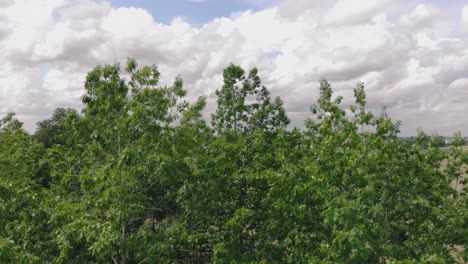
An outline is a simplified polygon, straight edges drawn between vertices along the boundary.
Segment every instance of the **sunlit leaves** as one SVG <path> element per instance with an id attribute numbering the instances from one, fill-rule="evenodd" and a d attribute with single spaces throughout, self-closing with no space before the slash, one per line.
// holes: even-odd
<path id="1" fill-rule="evenodd" d="M 438 139 L 420 132 L 409 145 L 398 137 L 399 125 L 384 112 L 377 116 L 366 108 L 367 101 L 363 83 L 358 83 L 354 91 L 355 103 L 345 110 L 342 97 L 334 95 L 331 85 L 325 80 L 320 81 L 319 96 L 304 130 L 285 128 L 289 122 L 280 98 L 271 99 L 269 91 L 262 84 L 255 68 L 247 73 L 239 66 L 231 65 L 223 71 L 224 85 L 218 92 L 218 107 L 209 127 L 202 114 L 207 103 L 205 96 L 188 103 L 181 76 L 177 77 L 172 85 L 159 87 L 160 74 L 156 65 L 139 67 L 135 59 L 128 59 L 124 74 L 119 64 L 99 66 L 90 71 L 85 81 L 84 108 L 81 114 L 74 110 L 58 109 L 52 118 L 43 121 L 33 138 L 24 131 L 12 113 L 0 120 L 0 262 L 11 263 L 303 263 L 453 263 L 455 254 L 466 258 L 468 212 L 466 168 L 468 154 L 462 150 L 463 140 L 458 134 L 451 150 L 440 151 Z"/>
<path id="2" fill-rule="evenodd" d="M 270 97 L 270 93 L 267 88 L 261 85 L 261 81 L 258 75 L 258 71 L 255 67 L 246 75 L 245 71 L 239 66 L 231 64 L 230 66 L 223 70 L 224 84 L 221 89 L 216 91 L 218 107 L 215 114 L 212 115 L 212 124 L 217 133 L 248 131 L 253 131 L 259 129 L 265 131 L 273 131 L 280 127 L 284 127 L 289 124 L 289 120 L 286 115 L 281 99 L 277 98 L 272 102 Z"/>

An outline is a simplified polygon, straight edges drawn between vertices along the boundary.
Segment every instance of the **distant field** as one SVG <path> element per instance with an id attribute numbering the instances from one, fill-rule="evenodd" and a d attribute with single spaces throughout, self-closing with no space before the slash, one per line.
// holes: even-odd
<path id="1" fill-rule="evenodd" d="M 440 147 L 441 150 L 448 150 L 452 147 Z M 462 148 L 463 150 L 468 152 L 468 146 L 462 146 Z"/>
<path id="2" fill-rule="evenodd" d="M 455 189 L 459 192 L 461 192 L 464 186 L 465 185 L 458 183 L 458 185 L 455 179 L 451 184 L 454 189 Z M 467 171 L 468 167 L 468 166 L 464 166 L 464 171 L 465 171 L 462 177 L 464 178 L 468 177 Z M 463 247 L 459 246 L 458 245 L 456 251 L 460 251 L 459 252 L 464 250 Z M 462 146 L 463 150 L 468 152 L 468 146 Z M 466 263 L 462 260 L 460 259 L 456 260 L 461 264 L 465 264 Z M 442 147 L 441 150 L 448 150 L 451 148 L 449 147 Z"/>
<path id="3" fill-rule="evenodd" d="M 457 184 L 456 180 L 454 180 L 451 185 L 452 185 L 453 188 L 456 188 L 457 191 L 461 192 L 462 188 L 463 190 L 464 185 L 459 183 Z M 467 170 L 468 170 L 468 166 L 464 166 L 463 168 L 464 172 L 462 177 L 464 178 L 468 177 Z M 451 148 L 449 147 L 442 147 L 439 149 L 448 151 Z M 462 149 L 467 152 L 468 152 L 468 146 L 463 146 Z"/>

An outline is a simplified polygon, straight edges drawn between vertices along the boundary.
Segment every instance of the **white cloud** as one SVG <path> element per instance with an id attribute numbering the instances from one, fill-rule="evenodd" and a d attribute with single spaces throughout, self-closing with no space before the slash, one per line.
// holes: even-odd
<path id="1" fill-rule="evenodd" d="M 438 21 L 441 17 L 443 11 L 433 5 L 423 4 L 419 4 L 408 14 L 404 15 L 400 17 L 400 22 L 401 26 L 408 28 L 410 30 L 416 30 L 432 26 L 434 22 Z"/>
<path id="2" fill-rule="evenodd" d="M 465 5 L 462 10 L 462 29 L 464 32 L 468 32 L 468 5 Z"/>
<path id="3" fill-rule="evenodd" d="M 388 0 L 361 0 L 358 4 L 354 1 L 344 0 L 339 0 L 326 14 L 324 19 L 325 23 L 335 25 L 362 23 L 366 23 L 373 17 L 386 9 L 392 1 Z"/>
<path id="4" fill-rule="evenodd" d="M 468 135 L 468 125 L 466 121 L 468 90 L 468 38 L 453 34 L 453 24 L 468 25 L 468 6 L 463 9 L 461 23 L 450 12 L 434 5 L 420 4 L 411 9 L 400 8 L 397 18 L 388 10 L 394 10 L 395 1 L 364 1 L 357 4 L 351 1 L 303 0 L 286 0 L 273 7 L 257 11 L 240 12 L 230 18 L 217 18 L 201 27 L 193 27 L 182 18 L 176 18 L 169 24 L 158 23 L 147 10 L 139 8 L 117 8 L 104 1 L 83 0 L 73 1 L 35 1 L 17 0 L 0 9 L 0 81 L 0 112 L 15 111 L 32 131 L 35 122 L 52 113 L 55 107 L 79 107 L 85 74 L 96 65 L 118 61 L 125 62 L 127 56 L 133 56 L 142 64 L 157 64 L 162 74 L 162 84 L 169 84 L 177 74 L 182 75 L 191 98 L 207 94 L 209 102 L 207 112 L 214 111 L 216 98 L 214 91 L 222 85 L 221 70 L 232 62 L 247 68 L 258 66 L 263 82 L 271 89 L 273 94 L 282 96 L 293 124 L 299 126 L 308 115 L 309 108 L 318 94 L 317 81 L 321 78 L 328 78 L 339 95 L 351 96 L 355 83 L 361 80 L 366 83 L 370 105 L 377 113 L 384 104 L 392 116 L 403 121 L 402 131 L 406 134 L 414 134 L 418 127 L 448 135 L 459 129 Z M 269 5 L 276 1 L 256 1 L 251 5 Z M 348 98 L 345 103 L 351 102 L 353 98 Z"/>
<path id="5" fill-rule="evenodd" d="M 117 9 L 113 9 L 108 13 L 106 17 L 102 23 L 101 28 L 105 31 L 109 33 L 114 37 L 119 38 L 130 38 L 135 39 L 145 35 L 145 33 L 153 31 L 153 30 L 156 25 L 150 13 L 144 9 L 131 7 L 131 8 L 122 7 Z"/>

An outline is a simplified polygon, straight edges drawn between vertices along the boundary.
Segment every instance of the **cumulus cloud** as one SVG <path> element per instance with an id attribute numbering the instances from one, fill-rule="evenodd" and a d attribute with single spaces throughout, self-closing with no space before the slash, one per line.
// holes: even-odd
<path id="1" fill-rule="evenodd" d="M 417 30 L 428 27 L 430 27 L 441 18 L 442 10 L 433 5 L 423 4 L 419 4 L 409 13 L 401 16 L 399 21 L 402 26 L 412 31 Z"/>
<path id="2" fill-rule="evenodd" d="M 356 2 L 345 0 L 338 0 L 326 13 L 324 20 L 325 23 L 333 25 L 348 25 L 358 23 L 366 23 L 373 17 L 386 9 L 392 1 L 388 0 L 364 0 L 359 2 L 357 5 Z"/>
<path id="3" fill-rule="evenodd" d="M 191 99 L 201 95 L 208 96 L 207 112 L 215 111 L 215 92 L 222 84 L 222 69 L 232 62 L 247 68 L 258 67 L 264 84 L 272 90 L 272 94 L 282 96 L 293 125 L 300 126 L 309 115 L 309 107 L 318 95 L 318 79 L 327 78 L 338 94 L 350 97 L 357 81 L 366 82 L 370 106 L 378 113 L 385 104 L 390 115 L 403 122 L 402 130 L 405 135 L 414 134 L 419 126 L 448 136 L 458 129 L 468 135 L 468 123 L 465 116 L 468 111 L 468 39 L 463 35 L 454 34 L 453 25 L 460 24 L 468 27 L 468 5 L 463 9 L 461 18 L 434 4 L 420 4 L 408 9 L 407 5 L 386 0 L 353 2 L 340 0 L 334 1 L 316 0 L 255 1 L 255 5 L 276 5 L 256 11 L 249 10 L 241 12 L 230 18 L 217 18 L 202 26 L 196 27 L 177 17 L 169 24 L 158 23 L 147 10 L 135 7 L 116 7 L 105 1 L 83 0 L 11 1 L 0 0 L 0 44 L 0 110 L 0 114 L 15 111 L 31 132 L 35 123 L 53 112 L 56 107 L 79 107 L 85 74 L 96 65 L 118 61 L 125 62 L 127 56 L 135 57 L 141 64 L 157 64 L 162 74 L 161 85 L 170 84 L 175 76 L 182 74 Z M 351 97 L 344 104 L 352 102 Z"/>
<path id="4" fill-rule="evenodd" d="M 462 10 L 462 29 L 464 32 L 468 32 L 468 5 L 465 5 Z"/>

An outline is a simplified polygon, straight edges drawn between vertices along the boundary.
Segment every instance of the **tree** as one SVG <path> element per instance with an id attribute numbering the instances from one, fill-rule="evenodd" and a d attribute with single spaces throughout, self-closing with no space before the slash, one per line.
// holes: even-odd
<path id="1" fill-rule="evenodd" d="M 45 151 L 42 145 L 35 142 L 22 128 L 22 123 L 14 118 L 14 114 L 10 113 L 0 121 L 0 262 L 9 263 L 32 263 L 51 260 L 53 255 L 57 253 L 57 248 L 53 241 L 48 224 L 49 216 L 43 205 L 50 199 L 49 184 L 48 178 L 43 176 L 43 159 Z"/>
<path id="2" fill-rule="evenodd" d="M 179 128 L 189 128 L 195 132 L 192 121 L 201 126 L 200 113 L 204 106 L 204 98 L 192 105 L 182 100 L 186 93 L 181 78 L 177 78 L 172 86 L 158 87 L 159 73 L 156 66 L 145 66 L 139 69 L 135 60 L 129 58 L 126 69 L 131 78 L 127 81 L 120 76 L 120 64 L 98 66 L 88 74 L 85 85 L 86 91 L 82 98 L 85 105 L 82 116 L 71 116 L 66 119 L 64 133 L 57 138 L 64 138 L 68 135 L 78 140 L 67 140 L 64 145 L 56 145 L 50 152 L 55 165 L 53 175 L 59 175 L 55 189 L 58 195 L 63 188 L 72 191 L 68 196 L 73 199 L 62 200 L 54 205 L 54 226 L 58 231 L 57 241 L 61 249 L 58 260 L 63 261 L 73 260 L 90 262 L 111 260 L 121 263 L 139 261 L 162 261 L 162 259 L 152 259 L 146 252 L 154 252 L 156 257 L 166 250 L 165 254 L 172 255 L 176 252 L 149 244 L 141 245 L 141 239 L 155 241 L 164 239 L 164 231 L 159 232 L 154 227 L 177 214 L 178 206 L 176 199 L 178 189 L 189 174 L 189 170 L 186 157 L 190 153 L 179 149 L 176 136 L 181 135 L 174 123 L 180 121 Z M 167 226 L 168 230 L 181 225 L 168 221 Z"/>
<path id="3" fill-rule="evenodd" d="M 56 108 L 51 118 L 38 122 L 36 130 L 34 137 L 39 142 L 43 143 L 46 148 L 49 148 L 56 144 L 63 144 L 63 141 L 55 137 L 63 133 L 64 120 L 67 116 L 76 112 L 76 110 L 68 108 L 69 109 L 63 108 Z"/>
<path id="4" fill-rule="evenodd" d="M 286 129 L 288 121 L 280 99 L 271 100 L 268 90 L 261 85 L 255 68 L 247 76 L 240 67 L 232 65 L 224 70 L 225 84 L 218 92 L 218 108 L 210 128 L 202 116 L 207 98 L 201 97 L 190 104 L 185 98 L 186 91 L 181 77 L 176 77 L 172 85 L 159 87 L 160 72 L 155 65 L 139 67 L 134 59 L 128 59 L 124 75 L 119 64 L 97 66 L 86 76 L 83 111 L 58 109 L 51 118 L 42 121 L 33 137 L 22 129 L 22 123 L 11 114 L 0 120 L 0 262 L 11 263 L 323 263 L 455 263 L 454 255 L 467 261 L 468 254 L 459 250 L 467 247 L 467 174 L 468 154 L 462 150 L 463 140 L 459 133 L 450 150 L 439 150 L 439 139 L 421 132 L 408 144 L 399 138 L 399 122 L 392 120 L 385 112 L 377 116 L 368 109 L 364 83 L 358 83 L 354 91 L 355 103 L 345 109 L 342 96 L 334 96 L 331 86 L 325 79 L 320 82 L 319 96 L 303 129 Z"/>
<path id="5" fill-rule="evenodd" d="M 272 103 L 269 91 L 262 85 L 256 68 L 251 69 L 247 77 L 244 70 L 240 66 L 232 65 L 223 70 L 224 84 L 222 89 L 216 91 L 218 106 L 216 113 L 212 115 L 212 125 L 218 133 L 233 131 L 252 131 L 258 129 L 270 131 L 289 124 L 289 120 L 286 115 L 281 99 L 278 96 Z"/>

